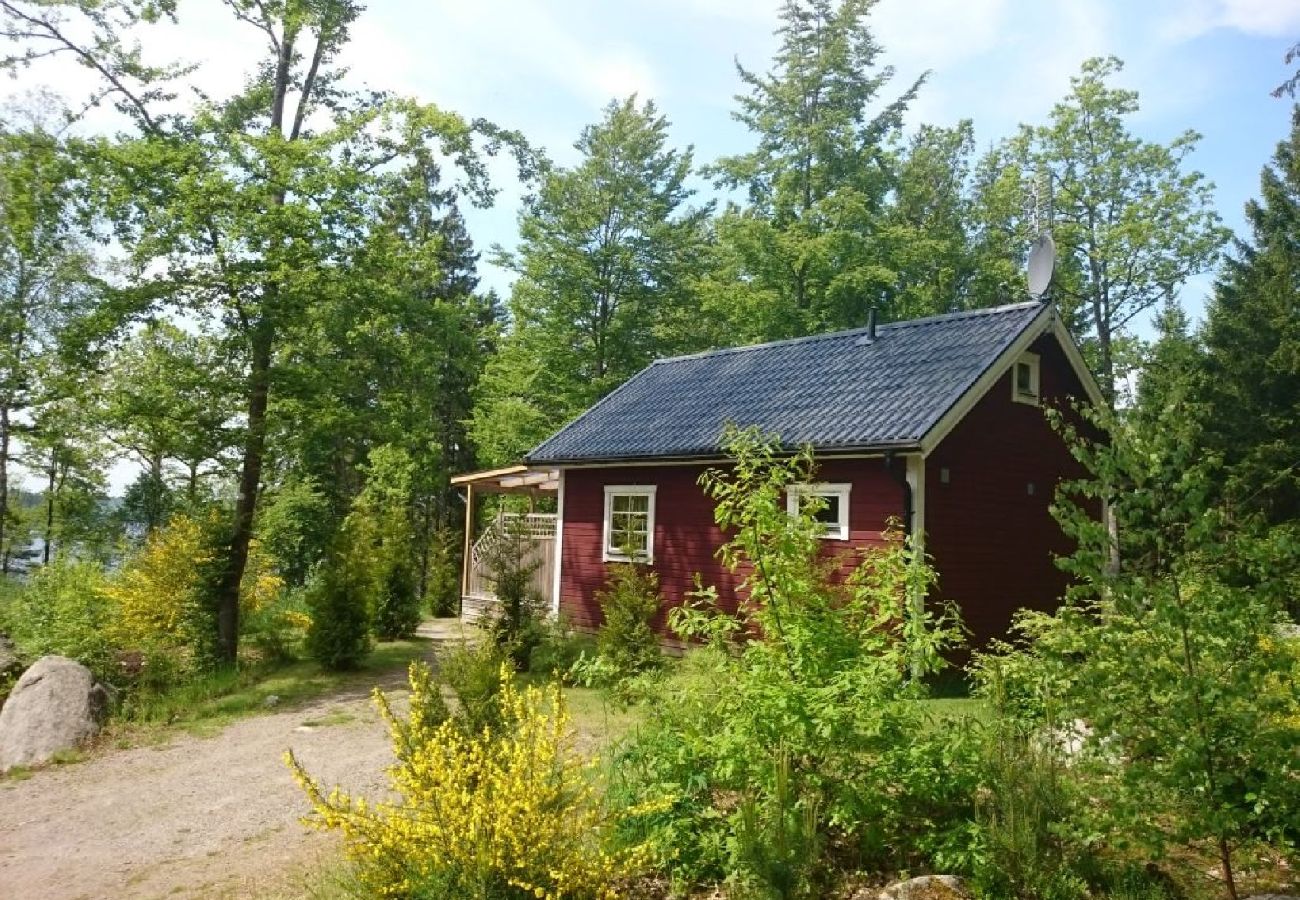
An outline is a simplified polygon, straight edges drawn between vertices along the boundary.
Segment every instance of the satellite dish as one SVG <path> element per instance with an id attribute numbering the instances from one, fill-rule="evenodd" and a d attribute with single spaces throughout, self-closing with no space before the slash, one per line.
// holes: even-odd
<path id="1" fill-rule="evenodd" d="M 1056 254 L 1056 248 L 1050 233 L 1044 232 L 1034 242 L 1029 255 L 1027 271 L 1029 295 L 1036 300 L 1040 300 L 1046 293 L 1052 279 Z"/>

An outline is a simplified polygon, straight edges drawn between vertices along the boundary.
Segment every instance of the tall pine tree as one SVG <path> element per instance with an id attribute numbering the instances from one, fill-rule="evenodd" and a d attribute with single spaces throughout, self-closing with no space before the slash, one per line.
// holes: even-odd
<path id="1" fill-rule="evenodd" d="M 712 168 L 720 186 L 744 191 L 745 203 L 730 206 L 717 223 L 721 264 L 707 291 L 710 313 L 725 322 L 730 340 L 782 338 L 863 323 L 870 305 L 891 298 L 898 277 L 877 236 L 893 181 L 894 161 L 890 145 L 900 132 L 902 116 L 924 80 L 920 78 L 894 98 L 878 106 L 895 72 L 879 64 L 880 48 L 866 22 L 874 0 L 788 0 L 781 9 L 780 47 L 766 75 L 737 66 L 748 93 L 740 96 L 734 117 L 752 131 L 759 142 L 751 152 L 722 159 Z"/>
<path id="2" fill-rule="evenodd" d="M 1260 197 L 1245 205 L 1250 237 L 1238 240 L 1217 281 L 1203 330 L 1207 354 L 1205 384 L 1211 412 L 1204 427 L 1210 450 L 1221 454 L 1230 474 L 1225 489 L 1228 501 L 1241 513 L 1260 513 L 1270 525 L 1300 520 L 1300 108 L 1294 110 L 1290 137 L 1278 145 L 1271 164 L 1262 169 Z"/>

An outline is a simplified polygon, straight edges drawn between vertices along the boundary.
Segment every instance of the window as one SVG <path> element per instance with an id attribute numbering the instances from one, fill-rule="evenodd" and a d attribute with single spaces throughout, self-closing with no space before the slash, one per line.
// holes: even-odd
<path id="1" fill-rule="evenodd" d="M 638 562 L 653 563 L 653 553 L 656 486 L 634 486 L 606 485 L 604 491 L 604 520 L 603 557 L 604 561 Z"/>
<path id="2" fill-rule="evenodd" d="M 1039 377 L 1040 373 L 1039 355 L 1031 353 L 1024 353 L 1013 366 L 1012 375 L 1013 401 L 1035 405 L 1039 404 L 1040 381 Z"/>
<path id="3" fill-rule="evenodd" d="M 827 539 L 845 540 L 849 539 L 849 499 L 851 484 L 817 484 L 793 486 L 787 491 L 787 508 L 790 515 L 797 515 L 803 502 L 810 498 L 818 498 L 822 502 L 813 517 L 824 526 L 825 530 L 822 536 Z"/>

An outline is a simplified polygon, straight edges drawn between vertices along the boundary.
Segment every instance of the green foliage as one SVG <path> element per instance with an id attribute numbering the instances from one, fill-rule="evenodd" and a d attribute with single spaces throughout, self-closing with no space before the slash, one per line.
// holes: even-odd
<path id="1" fill-rule="evenodd" d="M 1064 564 L 1077 580 L 1069 603 L 1054 615 L 1024 613 L 1016 626 L 1027 643 L 1007 659 L 1030 720 L 1046 721 L 1049 707 L 1058 723 L 1085 722 L 1079 771 L 1091 774 L 1093 827 L 1158 855 L 1169 842 L 1207 841 L 1214 845 L 1229 892 L 1234 895 L 1232 861 L 1235 848 L 1258 839 L 1285 846 L 1294 840 L 1293 813 L 1300 801 L 1294 746 L 1300 739 L 1300 704 L 1294 691 L 1292 661 L 1275 631 L 1282 612 L 1277 588 L 1269 588 L 1270 574 L 1292 552 L 1286 542 L 1233 528 L 1221 509 L 1209 504 L 1219 479 L 1216 459 L 1202 455 L 1190 396 L 1157 412 L 1142 431 L 1112 417 L 1100 420 L 1107 430 L 1105 442 L 1087 442 L 1065 429 L 1091 478 L 1066 488 L 1053 510 L 1079 548 Z M 1119 523 L 1118 567 L 1113 564 L 1111 531 L 1093 512 L 1099 499 L 1110 505 Z M 1248 587 L 1238 583 L 1237 573 L 1250 575 Z"/>
<path id="2" fill-rule="evenodd" d="M 1060 723 L 1051 708 L 1038 710 L 1040 716 L 1029 716 L 1015 703 L 1023 698 L 1022 687 L 1008 670 L 1016 667 L 1017 661 L 985 656 L 978 670 L 980 695 L 992 706 L 993 716 L 981 735 L 981 780 L 976 809 L 977 832 L 973 836 L 973 850 L 968 868 L 982 896 L 1052 900 L 1088 897 L 1088 886 L 1079 873 L 1086 849 L 1071 830 L 1078 824 L 1079 787 L 1063 750 L 1063 744 L 1077 739 L 1074 723 Z"/>
<path id="3" fill-rule="evenodd" d="M 692 168 L 691 150 L 670 149 L 667 122 L 652 100 L 639 103 L 634 97 L 609 103 L 600 122 L 584 129 L 575 145 L 582 159 L 573 169 L 551 169 L 520 218 L 521 243 L 518 252 L 500 260 L 519 274 L 511 295 L 512 332 L 486 369 L 471 431 L 485 462 L 510 462 L 656 357 L 697 346 L 691 336 L 699 331 L 690 289 L 701 262 L 706 210 L 687 206 L 693 191 L 685 185 Z"/>
<path id="4" fill-rule="evenodd" d="M 501 712 L 498 701 L 501 685 L 500 671 L 506 657 L 498 646 L 488 641 L 475 644 L 463 644 L 441 658 L 439 671 L 441 676 L 455 693 L 459 704 L 458 714 L 464 722 L 467 732 L 474 733 L 500 728 Z"/>
<path id="5" fill-rule="evenodd" d="M 1085 60 L 1079 75 L 1072 77 L 1070 95 L 1053 108 L 1047 125 L 1025 128 L 1010 145 L 1025 178 L 1041 183 L 1037 189 L 1044 203 L 1050 191 L 1052 216 L 1049 223 L 1061 255 L 1056 292 L 1069 318 L 1080 312 L 1077 323 L 1106 398 L 1113 404 L 1121 372 L 1120 359 L 1126 328 L 1136 316 L 1175 293 L 1192 276 L 1211 268 L 1227 235 L 1214 208 L 1212 186 L 1201 173 L 1186 170 L 1185 163 L 1200 137 L 1189 130 L 1165 145 L 1136 138 L 1127 124 L 1138 111 L 1138 94 L 1110 84 L 1123 68 L 1118 58 L 1110 57 Z"/>
<path id="6" fill-rule="evenodd" d="M 545 612 L 545 599 L 533 585 L 534 576 L 542 564 L 535 552 L 535 544 L 521 520 L 508 517 L 502 520 L 495 539 L 485 548 L 484 565 L 496 599 L 488 614 L 487 630 L 492 640 L 513 662 L 519 672 L 527 669 L 531 653 L 541 640 L 541 620 Z"/>
<path id="7" fill-rule="evenodd" d="M 879 64 L 880 48 L 868 26 L 869 0 L 797 0 L 781 6 L 780 43 L 769 72 L 761 74 L 736 66 L 747 91 L 733 116 L 752 131 L 758 144 L 753 151 L 719 160 L 711 170 L 721 186 L 745 191 L 747 205 L 729 207 L 717 221 L 718 261 L 702 291 L 705 308 L 726 326 L 719 332 L 726 341 L 782 338 L 863 324 L 869 303 L 894 287 L 897 277 L 883 243 L 875 239 L 883 220 L 881 209 L 893 184 L 889 141 L 900 132 L 903 114 L 918 92 L 923 78 L 881 102 L 893 70 Z"/>
<path id="8" fill-rule="evenodd" d="M 1300 225 L 1300 111 L 1293 111 L 1291 134 L 1277 148 L 1271 163 L 1262 170 L 1260 197 L 1245 206 L 1250 236 L 1238 243 L 1223 268 L 1207 311 L 1203 333 L 1206 353 L 1202 389 L 1206 403 L 1205 442 L 1209 449 L 1223 457 L 1226 476 L 1221 494 L 1238 514 L 1258 514 L 1271 526 L 1300 522 L 1300 466 L 1296 465 L 1300 446 L 1300 325 L 1295 314 L 1300 297 L 1300 251 L 1294 238 Z"/>
<path id="9" fill-rule="evenodd" d="M 576 663 L 594 651 L 594 642 L 590 636 L 573 631 L 561 617 L 549 617 L 540 622 L 538 643 L 533 647 L 529 660 L 528 671 L 534 674 L 564 679 L 571 674 Z"/>
<path id="10" fill-rule="evenodd" d="M 164 523 L 174 504 L 183 503 L 193 512 L 202 498 L 201 479 L 212 474 L 208 470 L 234 442 L 233 431 L 228 425 L 236 413 L 234 376 L 229 352 L 211 335 L 193 335 L 166 321 L 151 321 L 111 356 L 106 385 L 94 415 L 115 445 L 128 451 L 145 466 L 137 482 L 137 502 L 126 505 L 132 521 L 150 530 Z M 186 475 L 179 483 L 168 477 L 168 465 L 180 467 Z"/>
<path id="11" fill-rule="evenodd" d="M 460 533 L 450 528 L 442 528 L 434 531 L 424 548 L 423 564 L 424 584 L 423 594 L 429 612 L 436 617 L 450 617 L 458 614 L 461 598 L 461 582 L 462 570 L 461 561 L 462 543 Z"/>
<path id="12" fill-rule="evenodd" d="M 311 656 L 327 669 L 345 670 L 355 668 L 371 650 L 371 602 L 375 588 L 368 566 L 357 560 L 357 550 L 345 533 L 336 538 L 333 546 L 323 562 L 313 574 L 306 587 L 306 603 L 311 612 L 311 623 L 306 634 L 306 649 Z"/>
<path id="13" fill-rule="evenodd" d="M 52 654 L 62 655 L 83 663 L 102 681 L 111 684 L 121 684 L 117 653 L 108 633 L 115 618 L 114 606 L 104 592 L 106 578 L 98 564 L 72 560 L 56 561 L 38 571 L 24 587 L 11 593 L 7 601 L 2 625 L 24 657 L 30 659 Z"/>
<path id="14" fill-rule="evenodd" d="M 257 536 L 275 561 L 276 568 L 289 586 L 296 587 L 305 584 L 312 569 L 324 556 L 329 540 L 329 528 L 332 518 L 327 499 L 313 479 L 291 476 L 281 481 L 269 494 L 259 511 L 256 529 Z"/>
<path id="15" fill-rule="evenodd" d="M 610 675 L 617 681 L 658 665 L 661 659 L 658 636 L 651 626 L 651 620 L 659 612 L 662 601 L 659 588 L 658 574 L 648 567 L 632 563 L 621 563 L 610 566 L 606 585 L 595 595 L 604 617 L 597 638 L 597 651 Z"/>
<path id="16" fill-rule="evenodd" d="M 616 794 L 624 804 L 669 796 L 672 806 L 649 819 L 642 833 L 659 852 L 659 863 L 678 880 L 751 879 L 759 862 L 735 851 L 761 827 L 794 842 L 794 817 L 813 817 L 798 839 L 844 848 L 861 864 L 888 858 L 894 865 L 937 856 L 965 833 L 970 813 L 973 753 L 960 730 L 926 729 L 917 701 L 923 677 L 941 666 L 941 650 L 952 646 L 958 633 L 947 613 L 926 608 L 923 598 L 935 575 L 921 555 L 896 535 L 866 553 L 846 582 L 830 576 L 839 561 L 823 556 L 812 503 L 793 518 L 787 513 L 784 494 L 790 485 L 813 481 L 812 457 L 805 451 L 791 457 L 751 431 L 729 436 L 735 466 L 703 475 L 704 489 L 716 503 L 716 520 L 734 536 L 719 555 L 731 569 L 746 572 L 735 617 L 706 590 L 692 605 L 674 610 L 672 625 L 684 638 L 715 637 L 708 645 L 689 654 L 681 671 L 665 680 L 650 702 L 650 718 L 620 755 Z M 818 858 L 799 870 L 789 892 L 810 891 L 827 862 Z M 752 803 L 747 822 L 740 800 Z M 716 628 L 723 619 L 739 627 Z"/>
<path id="17" fill-rule="evenodd" d="M 421 619 L 421 605 L 417 590 L 411 526 L 407 508 L 415 467 L 409 455 L 400 449 L 386 445 L 373 449 L 366 468 L 366 484 L 354 503 L 352 512 L 343 525 L 362 541 L 369 537 L 374 579 L 373 626 L 378 637 L 387 640 L 413 635 Z"/>
<path id="18" fill-rule="evenodd" d="M 731 865 L 738 874 L 741 884 L 756 887 L 760 895 L 786 900 L 804 896 L 817 896 L 810 892 L 811 880 L 821 852 L 817 800 L 797 797 L 792 792 L 789 756 L 779 750 L 774 762 L 771 793 L 746 796 L 739 805 L 739 820 L 732 848 Z"/>

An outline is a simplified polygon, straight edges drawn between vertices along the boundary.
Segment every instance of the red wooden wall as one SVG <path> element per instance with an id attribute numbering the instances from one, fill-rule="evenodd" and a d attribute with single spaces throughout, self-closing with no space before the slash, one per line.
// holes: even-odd
<path id="1" fill-rule="evenodd" d="M 926 546 L 940 575 L 939 595 L 958 604 L 975 646 L 1004 635 L 1016 608 L 1052 609 L 1064 592 L 1068 580 L 1054 563 L 1054 555 L 1070 553 L 1070 544 L 1048 511 L 1058 483 L 1082 473 L 1061 438 L 1047 425 L 1042 408 L 1012 401 L 1010 372 L 999 381 L 928 457 L 926 471 Z M 1040 393 L 1045 403 L 1064 403 L 1085 394 L 1056 339 L 1047 334 L 1030 349 L 1040 355 Z M 941 483 L 942 469 L 948 469 L 949 484 Z"/>
<path id="2" fill-rule="evenodd" d="M 715 585 L 723 601 L 734 605 L 739 576 L 727 572 L 715 555 L 727 538 L 714 523 L 712 502 L 703 493 L 697 482 L 706 465 L 668 465 L 565 469 L 561 583 L 561 612 L 574 627 L 585 629 L 597 628 L 601 620 L 595 593 L 605 584 L 607 564 L 602 562 L 604 485 L 657 485 L 653 568 L 658 571 L 665 604 L 658 626 L 669 607 L 679 605 L 693 586 L 695 573 L 699 572 L 705 585 Z M 826 460 L 819 465 L 817 480 L 850 484 L 850 541 L 826 541 L 828 553 L 879 542 L 881 532 L 890 517 L 902 517 L 902 490 L 879 458 Z"/>

